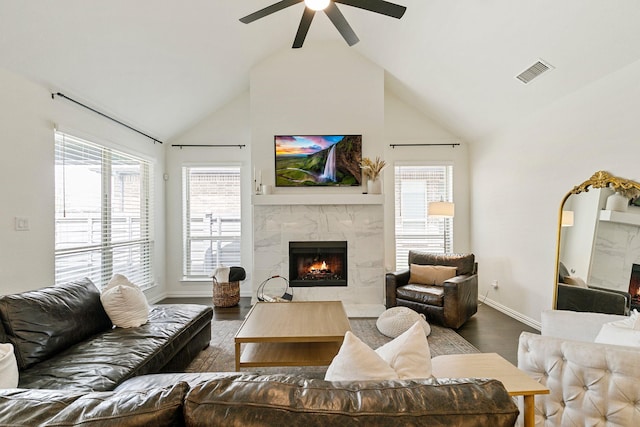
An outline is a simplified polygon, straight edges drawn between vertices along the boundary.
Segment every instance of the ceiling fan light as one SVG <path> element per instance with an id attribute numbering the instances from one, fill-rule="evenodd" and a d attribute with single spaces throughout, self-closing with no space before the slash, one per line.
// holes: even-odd
<path id="1" fill-rule="evenodd" d="M 329 4 L 331 0 L 304 0 L 305 5 L 309 8 L 316 11 L 324 10 Z"/>

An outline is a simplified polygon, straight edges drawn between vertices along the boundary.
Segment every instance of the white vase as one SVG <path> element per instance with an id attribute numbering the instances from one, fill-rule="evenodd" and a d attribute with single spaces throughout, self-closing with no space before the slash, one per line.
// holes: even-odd
<path id="1" fill-rule="evenodd" d="M 608 197 L 606 203 L 605 210 L 624 212 L 628 210 L 629 199 L 622 195 L 616 192 Z"/>
<path id="2" fill-rule="evenodd" d="M 382 194 L 382 180 L 381 178 L 377 178 L 374 180 L 369 179 L 367 182 L 367 190 L 368 194 Z"/>

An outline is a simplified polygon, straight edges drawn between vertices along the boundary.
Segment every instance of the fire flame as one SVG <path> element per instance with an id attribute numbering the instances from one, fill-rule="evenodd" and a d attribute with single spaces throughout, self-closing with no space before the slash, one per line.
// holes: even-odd
<path id="1" fill-rule="evenodd" d="M 323 272 L 330 271 L 330 269 L 328 265 L 327 265 L 325 261 L 320 262 L 317 262 L 310 266 L 309 271 L 311 273 Z"/>

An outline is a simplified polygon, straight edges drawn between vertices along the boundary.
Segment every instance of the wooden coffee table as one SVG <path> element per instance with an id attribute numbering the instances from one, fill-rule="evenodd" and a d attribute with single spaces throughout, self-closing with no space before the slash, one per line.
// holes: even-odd
<path id="1" fill-rule="evenodd" d="M 496 353 L 476 353 L 470 354 L 441 355 L 432 359 L 432 372 L 435 377 L 444 378 L 493 378 L 502 382 L 510 396 L 524 396 L 524 427 L 531 427 L 535 426 L 535 404 L 534 399 L 536 394 L 549 394 L 550 390 L 513 365 Z"/>
<path id="2" fill-rule="evenodd" d="M 235 336 L 235 366 L 236 372 L 245 367 L 294 366 L 320 366 L 329 365 L 339 350 L 346 332 L 351 329 L 344 307 L 340 301 L 308 302 L 257 302 L 251 309 Z"/>

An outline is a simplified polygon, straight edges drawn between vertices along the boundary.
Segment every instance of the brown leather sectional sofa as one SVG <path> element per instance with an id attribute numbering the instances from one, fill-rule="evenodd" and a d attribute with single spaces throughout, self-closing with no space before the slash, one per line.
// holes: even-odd
<path id="1" fill-rule="evenodd" d="M 134 426 L 306 426 L 426 426 L 493 427 L 514 426 L 519 411 L 500 382 L 493 380 L 472 379 L 464 380 L 436 379 L 338 383 L 287 375 L 262 376 L 254 374 L 230 373 L 205 373 L 201 374 L 162 374 L 137 377 L 124 383 L 112 392 L 88 393 L 53 390 L 12 390 L 0 391 L 0 425 L 31 425 Z"/>
<path id="2" fill-rule="evenodd" d="M 84 281 L 0 298 L 0 342 L 13 342 L 20 367 L 20 388 L 0 390 L 0 426 L 239 426 L 430 426 L 514 426 L 519 411 L 500 381 L 485 379 L 430 379 L 337 383 L 285 374 L 264 376 L 248 373 L 152 373 L 161 372 L 180 372 L 210 340 L 212 309 L 195 305 L 159 305 L 153 307 L 148 323 L 138 328 L 124 329 L 112 328 L 99 301 L 99 294 L 91 282 Z"/>
<path id="3" fill-rule="evenodd" d="M 114 328 L 100 301 L 100 292 L 88 278 L 84 280 L 22 293 L 0 296 L 0 342 L 9 342 L 13 344 L 20 373 L 19 387 L 35 389 L 57 389 L 87 391 L 110 391 L 129 378 L 150 373 L 182 371 L 203 348 L 207 347 L 211 339 L 212 308 L 199 305 L 156 305 L 151 308 L 148 323 L 137 328 Z"/>

